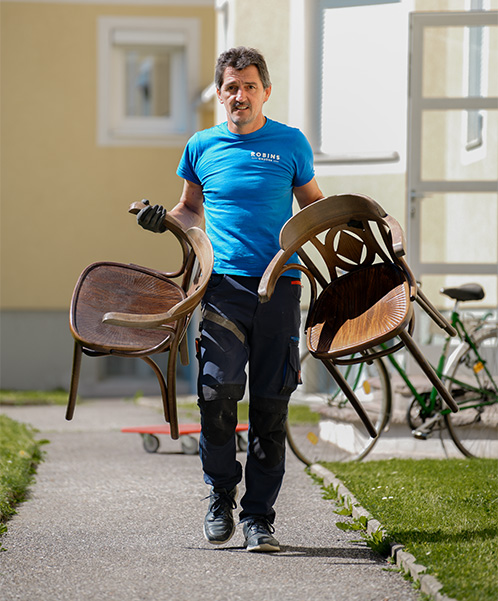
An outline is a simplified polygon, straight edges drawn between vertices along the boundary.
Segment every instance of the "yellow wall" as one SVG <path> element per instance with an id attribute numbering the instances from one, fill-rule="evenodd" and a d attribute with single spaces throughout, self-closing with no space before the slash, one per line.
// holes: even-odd
<path id="1" fill-rule="evenodd" d="M 201 25 L 201 46 L 199 92 L 212 81 L 215 56 L 215 15 L 213 7 L 149 6 L 129 6 L 82 4 L 13 3 L 1 2 L 2 104 L 1 195 L 1 305 L 3 309 L 64 309 L 68 307 L 73 287 L 81 270 L 92 261 L 114 260 L 161 268 L 172 267 L 170 255 L 175 245 L 171 238 L 152 234 L 139 228 L 127 209 L 131 202 L 146 198 L 170 208 L 176 203 L 181 190 L 181 180 L 174 174 L 183 148 L 98 147 L 96 142 L 97 96 L 97 20 L 100 15 L 114 16 L 197 17 Z M 211 107 L 200 115 L 202 127 L 212 125 L 212 111 Z"/>

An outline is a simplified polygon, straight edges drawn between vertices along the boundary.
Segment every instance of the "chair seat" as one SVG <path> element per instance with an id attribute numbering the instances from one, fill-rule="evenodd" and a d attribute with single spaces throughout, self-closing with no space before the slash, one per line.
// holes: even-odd
<path id="1" fill-rule="evenodd" d="M 391 339 L 404 329 L 411 317 L 412 312 L 409 295 L 409 287 L 403 272 L 394 264 L 377 264 L 353 271 L 331 282 L 319 296 L 308 318 L 307 335 L 308 350 L 318 358 L 336 358 L 362 351 L 374 344 L 379 344 Z"/>
<path id="2" fill-rule="evenodd" d="M 138 266 L 107 262 L 90 265 L 82 274 L 75 288 L 71 310 L 72 325 L 75 333 L 84 347 L 97 351 L 132 352 L 144 352 L 167 344 L 172 332 L 167 330 L 128 328 L 101 323 L 105 313 L 112 311 L 120 311 L 139 314 L 153 314 L 165 312 L 183 299 L 186 295 L 177 284 L 158 272 Z"/>

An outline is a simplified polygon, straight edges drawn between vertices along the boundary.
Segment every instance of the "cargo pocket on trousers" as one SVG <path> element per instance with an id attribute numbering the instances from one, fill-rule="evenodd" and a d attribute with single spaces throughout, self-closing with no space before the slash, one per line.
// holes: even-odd
<path id="1" fill-rule="evenodd" d="M 301 376 L 300 354 L 299 349 L 299 337 L 291 337 L 289 344 L 287 358 L 284 369 L 283 385 L 280 394 L 285 395 L 289 395 L 296 390 L 297 386 L 302 383 Z"/>

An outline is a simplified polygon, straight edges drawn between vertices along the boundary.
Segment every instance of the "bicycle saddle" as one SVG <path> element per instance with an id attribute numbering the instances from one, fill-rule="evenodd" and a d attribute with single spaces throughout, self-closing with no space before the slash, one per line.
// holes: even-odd
<path id="1" fill-rule="evenodd" d="M 443 288 L 440 292 L 445 295 L 455 300 L 460 301 L 475 301 L 483 299 L 485 295 L 483 288 L 478 284 L 474 283 L 470 283 L 455 287 Z"/>

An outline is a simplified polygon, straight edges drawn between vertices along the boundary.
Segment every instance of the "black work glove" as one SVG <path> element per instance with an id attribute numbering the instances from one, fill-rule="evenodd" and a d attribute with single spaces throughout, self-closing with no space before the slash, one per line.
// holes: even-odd
<path id="1" fill-rule="evenodd" d="M 151 206 L 148 200 L 141 201 L 146 205 L 143 209 L 141 209 L 137 216 L 137 221 L 140 226 L 147 230 L 157 233 L 163 233 L 167 229 L 163 222 L 166 215 L 166 210 L 160 205 Z"/>

